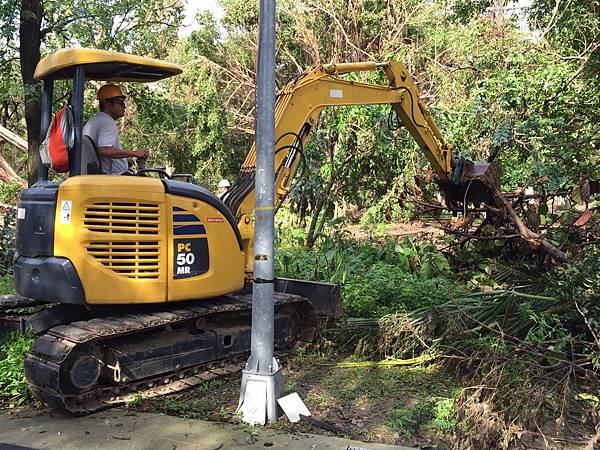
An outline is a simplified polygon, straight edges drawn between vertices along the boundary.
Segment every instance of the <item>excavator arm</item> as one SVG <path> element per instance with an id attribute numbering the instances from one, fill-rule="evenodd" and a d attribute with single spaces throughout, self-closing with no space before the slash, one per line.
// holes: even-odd
<path id="1" fill-rule="evenodd" d="M 429 111 L 421 99 L 417 88 L 406 68 L 401 63 L 390 61 L 385 63 L 368 62 L 321 65 L 306 71 L 288 82 L 277 97 L 275 113 L 275 168 L 276 172 L 275 193 L 275 205 L 280 204 L 290 191 L 293 178 L 302 158 L 302 150 L 323 109 L 330 106 L 389 104 L 393 108 L 402 124 L 416 141 L 428 160 L 441 183 L 452 184 L 455 157 L 452 145 L 446 142 Z M 238 221 L 246 255 L 246 274 L 252 273 L 254 186 L 256 152 L 253 144 L 232 187 L 224 196 L 224 201 Z M 367 72 L 384 70 L 390 85 L 367 84 L 343 79 L 339 75 L 355 72 Z"/>

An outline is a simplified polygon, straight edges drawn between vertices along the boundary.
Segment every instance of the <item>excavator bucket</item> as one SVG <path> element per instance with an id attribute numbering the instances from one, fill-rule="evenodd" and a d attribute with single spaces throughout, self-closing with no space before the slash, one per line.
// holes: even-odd
<path id="1" fill-rule="evenodd" d="M 482 203 L 490 205 L 495 205 L 495 193 L 499 191 L 501 170 L 499 166 L 495 163 L 475 163 L 469 160 L 465 160 L 461 172 L 460 177 L 450 182 L 440 181 L 440 189 L 444 192 L 447 203 Z"/>

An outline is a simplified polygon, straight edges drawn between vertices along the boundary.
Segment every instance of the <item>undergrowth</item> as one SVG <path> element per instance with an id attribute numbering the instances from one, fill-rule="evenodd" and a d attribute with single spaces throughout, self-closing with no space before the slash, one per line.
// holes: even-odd
<path id="1" fill-rule="evenodd" d="M 15 250 L 15 240 L 16 210 L 12 208 L 8 208 L 0 218 L 0 278 L 8 274 L 12 273 L 12 261 Z"/>
<path id="2" fill-rule="evenodd" d="M 26 334 L 12 334 L 0 335 L 0 404 L 4 404 L 12 407 L 21 405 L 31 397 L 27 386 L 27 381 L 23 369 L 24 361 L 31 346 L 34 340 L 33 336 Z"/>
<path id="3" fill-rule="evenodd" d="M 331 236 L 322 235 L 314 248 L 307 250 L 304 246 L 304 233 L 300 230 L 292 230 L 285 233 L 279 233 L 276 255 L 276 268 L 278 276 L 335 283 L 339 283 L 342 288 L 342 305 L 346 314 L 352 317 L 379 317 L 397 311 L 409 311 L 420 307 L 436 305 L 445 302 L 449 298 L 460 294 L 459 281 L 452 272 L 448 260 L 431 244 L 418 242 L 413 238 L 398 240 L 388 238 L 384 245 L 361 243 L 343 233 L 336 233 Z"/>
<path id="4" fill-rule="evenodd" d="M 589 247 L 582 251 L 578 258 L 569 265 L 540 272 L 538 267 L 524 263 L 514 270 L 509 280 L 504 273 L 504 288 L 458 296 L 438 305 L 387 315 L 377 322 L 375 335 L 365 332 L 363 323 L 361 343 L 368 342 L 370 346 L 362 346 L 383 357 L 401 358 L 425 353 L 434 356 L 455 370 L 467 387 L 456 401 L 456 412 L 452 418 L 462 426 L 455 427 L 455 439 L 465 448 L 508 448 L 512 445 L 532 445 L 533 440 L 545 441 L 547 434 L 555 434 L 574 426 L 581 426 L 579 433 L 595 434 L 599 423 L 597 407 L 590 407 L 578 400 L 587 395 L 597 398 L 598 386 L 597 377 L 600 367 L 600 305 L 600 249 Z"/>
<path id="5" fill-rule="evenodd" d="M 0 185 L 0 203 L 11 205 L 16 205 L 20 192 L 23 188 L 20 184 L 11 182 L 2 182 Z"/>
<path id="6" fill-rule="evenodd" d="M 324 335 L 336 345 L 353 349 L 358 358 L 421 361 L 421 355 L 442 362 L 457 374 L 466 387 L 461 394 L 435 404 L 400 406 L 389 415 L 388 424 L 402 434 L 413 433 L 417 425 L 430 420 L 447 433 L 452 432 L 460 448 L 508 448 L 515 445 L 536 445 L 548 439 L 547 435 L 561 433 L 574 423 L 582 427 L 581 432 L 592 436 L 600 423 L 598 407 L 582 401 L 584 397 L 597 399 L 600 350 L 600 248 L 583 247 L 569 265 L 552 267 L 540 266 L 540 260 L 524 258 L 510 262 L 471 250 L 469 264 L 454 258 L 451 262 L 431 245 L 410 239 L 397 241 L 390 239 L 383 245 L 359 243 L 343 233 L 321 236 L 313 250 L 304 249 L 303 232 L 298 230 L 281 233 L 276 261 L 279 275 L 340 283 L 344 310 L 349 319 Z"/>
<path id="7" fill-rule="evenodd" d="M 0 276 L 0 295 L 9 294 L 15 293 L 14 292 L 14 284 L 12 276 L 12 274 L 6 274 L 2 276 Z"/>

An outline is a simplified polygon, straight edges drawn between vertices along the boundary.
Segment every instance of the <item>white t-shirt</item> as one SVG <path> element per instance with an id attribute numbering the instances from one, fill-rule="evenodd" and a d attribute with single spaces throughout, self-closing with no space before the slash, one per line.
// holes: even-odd
<path id="1" fill-rule="evenodd" d="M 98 147 L 113 147 L 122 149 L 119 139 L 119 131 L 116 121 L 107 113 L 99 111 L 86 123 L 83 129 L 83 134 L 89 136 Z M 127 158 L 109 158 L 102 156 L 100 158 L 102 173 L 112 175 L 119 175 L 128 170 L 128 162 Z"/>

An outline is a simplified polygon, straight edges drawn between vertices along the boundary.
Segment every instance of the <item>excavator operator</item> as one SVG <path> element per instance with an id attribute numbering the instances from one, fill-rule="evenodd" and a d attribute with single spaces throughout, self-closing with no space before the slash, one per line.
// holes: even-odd
<path id="1" fill-rule="evenodd" d="M 119 86 L 112 84 L 105 84 L 98 90 L 97 97 L 99 104 L 99 111 L 88 121 L 83 129 L 83 135 L 88 136 L 93 142 L 99 156 L 102 173 L 110 175 L 119 175 L 129 172 L 128 158 L 134 157 L 146 159 L 150 153 L 147 149 L 129 150 L 122 149 L 119 138 L 119 129 L 116 121 L 125 115 L 126 97 Z"/>

